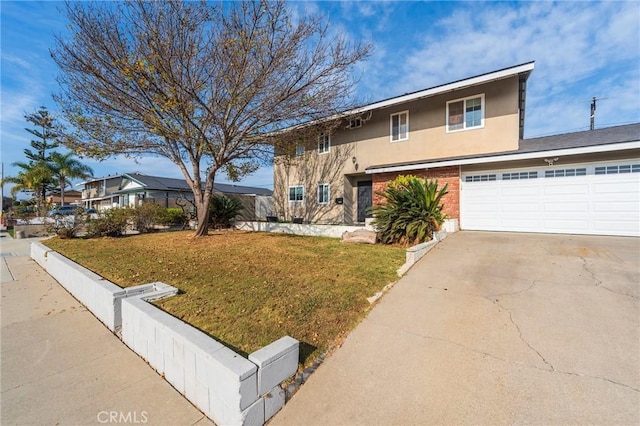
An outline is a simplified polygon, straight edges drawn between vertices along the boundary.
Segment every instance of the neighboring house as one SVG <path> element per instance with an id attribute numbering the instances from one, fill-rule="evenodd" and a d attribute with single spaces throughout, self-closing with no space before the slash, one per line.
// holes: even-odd
<path id="1" fill-rule="evenodd" d="M 147 175 L 136 173 L 127 173 L 114 177 L 108 177 L 85 182 L 85 190 L 83 194 L 95 196 L 95 192 L 102 193 L 100 198 L 93 198 L 83 199 L 86 207 L 103 208 L 128 206 L 133 207 L 144 202 L 152 202 L 165 207 L 184 207 L 188 209 L 191 205 L 188 200 L 193 200 L 193 193 L 185 180 Z M 264 219 L 273 212 L 272 191 L 267 189 L 228 184 L 214 183 L 214 194 L 222 194 L 239 199 L 243 205 L 243 209 L 237 218 L 241 220 L 249 220 Z"/>
<path id="2" fill-rule="evenodd" d="M 83 185 L 82 196 L 80 203 L 86 208 L 102 209 L 116 207 L 120 206 L 120 199 L 119 195 L 114 194 L 119 188 L 121 181 L 121 175 L 110 175 L 105 177 L 93 178 L 84 182 L 79 183 L 78 186 Z"/>
<path id="3" fill-rule="evenodd" d="M 65 190 L 64 195 L 64 200 L 65 204 L 80 204 L 80 200 L 82 199 L 82 192 L 77 190 Z M 51 193 L 47 196 L 47 202 L 54 205 L 60 205 L 61 201 L 61 195 L 59 191 Z"/>
<path id="4" fill-rule="evenodd" d="M 388 183 L 399 175 L 411 174 L 438 180 L 441 185 L 447 182 L 449 191 L 444 200 L 444 211 L 450 218 L 458 221 L 462 229 L 479 230 L 617 235 L 640 235 L 640 124 L 636 124 L 540 138 L 523 139 L 527 79 L 535 67 L 531 62 L 362 106 L 346 113 L 339 126 L 332 132 L 304 142 L 290 155 L 277 154 L 274 160 L 274 195 L 277 214 L 283 218 L 302 217 L 305 221 L 321 223 L 363 223 L 370 206 L 381 201 L 378 192 L 383 191 Z"/>

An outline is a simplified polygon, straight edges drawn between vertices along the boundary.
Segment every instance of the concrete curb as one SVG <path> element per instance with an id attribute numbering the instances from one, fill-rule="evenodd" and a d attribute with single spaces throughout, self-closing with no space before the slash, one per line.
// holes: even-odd
<path id="1" fill-rule="evenodd" d="M 401 277 L 420 259 L 435 246 L 439 242 L 445 239 L 449 234 L 448 232 L 436 232 L 432 240 L 430 241 L 413 246 L 406 249 L 406 260 L 404 264 L 397 270 L 397 275 Z"/>

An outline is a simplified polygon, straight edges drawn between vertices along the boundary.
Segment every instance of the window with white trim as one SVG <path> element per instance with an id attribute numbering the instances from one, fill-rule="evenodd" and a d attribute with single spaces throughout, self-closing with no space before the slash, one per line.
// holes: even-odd
<path id="1" fill-rule="evenodd" d="M 304 187 L 301 185 L 297 185 L 295 186 L 289 186 L 289 202 L 300 202 L 304 201 Z"/>
<path id="2" fill-rule="evenodd" d="M 612 174 L 635 173 L 640 173 L 640 164 L 626 164 L 624 165 L 601 166 L 595 167 L 595 175 Z"/>
<path id="3" fill-rule="evenodd" d="M 492 181 L 496 181 L 496 174 L 485 174 L 481 175 L 473 175 L 469 176 L 469 175 L 465 177 L 465 182 L 477 182 Z"/>
<path id="4" fill-rule="evenodd" d="M 582 176 L 586 176 L 586 168 L 572 168 L 568 169 L 545 170 L 545 178 L 564 177 Z"/>
<path id="5" fill-rule="evenodd" d="M 330 202 L 330 184 L 319 183 L 318 188 L 318 204 L 329 204 Z"/>
<path id="6" fill-rule="evenodd" d="M 410 139 L 408 133 L 409 129 L 409 124 L 408 111 L 404 111 L 390 115 L 390 128 L 391 142 L 396 142 Z"/>
<path id="7" fill-rule="evenodd" d="M 327 153 L 330 151 L 330 135 L 326 134 L 320 134 L 318 138 L 318 151 L 320 154 Z"/>
<path id="8" fill-rule="evenodd" d="M 480 128 L 484 126 L 484 94 L 446 102 L 446 108 L 447 132 L 466 130 L 476 128 Z"/>
<path id="9" fill-rule="evenodd" d="M 538 176 L 537 170 L 532 172 L 519 172 L 503 173 L 502 176 L 502 180 L 515 180 L 532 179 L 536 179 Z"/>
<path id="10" fill-rule="evenodd" d="M 295 150 L 295 154 L 296 156 L 300 156 L 304 155 L 305 149 L 303 145 L 296 145 Z"/>

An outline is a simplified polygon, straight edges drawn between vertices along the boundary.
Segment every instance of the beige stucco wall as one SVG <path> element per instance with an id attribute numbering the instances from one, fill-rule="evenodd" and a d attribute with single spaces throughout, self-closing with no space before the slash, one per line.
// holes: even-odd
<path id="1" fill-rule="evenodd" d="M 573 164 L 588 162 L 605 162 L 621 160 L 626 160 L 636 158 L 640 158 L 640 150 L 635 149 L 633 150 L 628 150 L 586 154 L 567 156 L 556 156 L 550 155 L 544 158 L 559 158 L 554 163 L 554 167 L 560 167 Z M 507 169 L 528 168 L 534 168 L 546 167 L 547 165 L 543 158 L 530 159 L 517 161 L 478 164 L 468 165 L 462 166 L 461 172 L 470 172 Z"/>
<path id="2" fill-rule="evenodd" d="M 308 141 L 304 156 L 289 158 L 277 155 L 274 166 L 274 197 L 276 214 L 281 218 L 290 220 L 293 216 L 302 217 L 308 221 L 320 223 L 352 223 L 357 218 L 357 180 L 371 180 L 371 176 L 364 173 L 367 167 L 398 163 L 487 153 L 512 151 L 518 148 L 519 125 L 518 94 L 518 76 L 513 77 L 373 111 L 361 128 L 347 129 L 344 121 L 331 136 L 331 148 L 329 153 L 319 155 L 316 140 Z M 484 127 L 448 133 L 446 129 L 446 105 L 449 101 L 484 94 Z M 397 142 L 390 142 L 390 115 L 402 111 L 409 111 L 409 140 Z M 317 204 L 317 185 L 322 182 L 331 184 L 331 203 L 327 206 Z M 288 203 L 288 187 L 299 184 L 305 186 L 305 199 L 303 203 Z M 335 197 L 343 197 L 344 205 L 335 204 Z"/>

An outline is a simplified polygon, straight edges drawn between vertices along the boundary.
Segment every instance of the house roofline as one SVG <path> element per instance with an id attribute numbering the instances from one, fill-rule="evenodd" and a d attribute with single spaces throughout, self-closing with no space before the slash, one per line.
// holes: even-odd
<path id="1" fill-rule="evenodd" d="M 423 98 L 429 97 L 456 90 L 506 78 L 516 75 L 525 74 L 527 79 L 535 65 L 535 61 L 529 62 L 463 79 L 394 97 L 357 107 L 338 115 L 345 116 L 387 107 Z"/>
<path id="2" fill-rule="evenodd" d="M 298 124 L 279 130 L 269 133 L 271 136 L 314 125 L 328 121 L 348 117 L 365 112 L 388 107 L 453 91 L 506 78 L 518 75 L 524 75 L 526 80 L 535 67 L 535 61 L 530 61 L 525 63 L 485 73 L 471 77 L 439 85 L 413 92 L 367 104 L 325 117 Z"/>
<path id="3" fill-rule="evenodd" d="M 370 167 L 365 170 L 365 174 L 371 174 L 406 171 L 422 169 L 438 168 L 440 167 L 490 163 L 523 160 L 541 158 L 552 155 L 557 156 L 575 155 L 628 150 L 635 149 L 640 149 L 640 140 L 634 141 L 573 148 L 554 149 L 523 153 L 513 153 L 494 155 L 483 157 L 478 157 L 437 161 L 427 161 L 419 163 L 392 166 Z"/>

